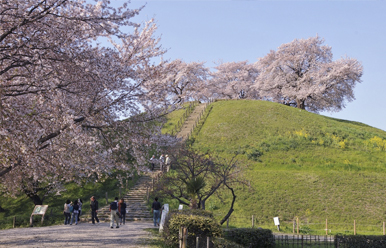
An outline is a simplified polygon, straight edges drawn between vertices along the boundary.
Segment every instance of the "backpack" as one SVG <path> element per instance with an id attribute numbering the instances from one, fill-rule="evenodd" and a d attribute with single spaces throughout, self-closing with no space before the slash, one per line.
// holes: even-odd
<path id="1" fill-rule="evenodd" d="M 70 212 L 71 213 L 72 213 L 74 209 L 74 208 L 71 204 L 69 208 Z"/>
<path id="2" fill-rule="evenodd" d="M 117 202 L 112 202 L 110 205 L 111 210 L 117 210 L 118 209 L 118 205 Z"/>

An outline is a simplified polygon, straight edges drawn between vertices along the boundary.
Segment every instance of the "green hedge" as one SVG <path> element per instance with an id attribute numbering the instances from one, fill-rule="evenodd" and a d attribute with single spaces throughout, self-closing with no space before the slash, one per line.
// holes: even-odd
<path id="1" fill-rule="evenodd" d="M 255 247 L 267 248 L 271 248 L 275 247 L 275 243 L 272 232 L 273 231 L 265 229 L 247 228 L 239 228 L 235 229 L 230 229 L 225 232 L 224 236 L 225 238 L 243 246 L 252 248 Z"/>
<path id="2" fill-rule="evenodd" d="M 181 226 L 188 228 L 188 247 L 196 247 L 196 237 L 203 241 L 200 247 L 206 247 L 206 237 L 220 237 L 222 233 L 221 227 L 220 226 L 213 217 L 212 213 L 207 211 L 199 210 L 174 210 L 169 212 L 167 219 L 166 217 L 163 233 L 163 238 L 167 244 L 174 247 L 178 247 L 179 240 L 178 239 L 180 225 Z"/>
<path id="3" fill-rule="evenodd" d="M 336 236 L 335 237 L 335 247 L 346 248 L 382 248 L 386 247 L 386 236 L 372 236 L 358 235 L 354 235 L 344 236 L 338 235 Z"/>

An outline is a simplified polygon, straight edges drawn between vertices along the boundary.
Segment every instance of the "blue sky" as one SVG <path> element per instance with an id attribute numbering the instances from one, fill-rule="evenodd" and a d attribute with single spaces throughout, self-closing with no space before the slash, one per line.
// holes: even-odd
<path id="1" fill-rule="evenodd" d="M 364 74 L 361 83 L 356 86 L 355 91 L 356 100 L 347 104 L 346 108 L 339 112 L 333 113 L 325 112 L 321 114 L 331 117 L 361 122 L 386 131 L 386 113 L 384 109 L 386 97 L 386 1 L 382 0 L 376 1 L 256 1 L 181 1 L 149 1 L 133 0 L 131 4 L 132 8 L 147 4 L 135 21 L 144 21 L 154 17 L 159 27 L 158 33 L 161 37 L 161 43 L 163 47 L 169 49 L 165 57 L 172 60 L 181 59 L 187 62 L 198 61 L 204 61 L 208 67 L 213 67 L 217 61 L 227 62 L 248 60 L 251 64 L 264 56 L 271 50 L 276 50 L 281 44 L 290 42 L 295 39 L 307 38 L 318 35 L 325 39 L 325 44 L 331 46 L 334 56 L 334 60 L 346 56 L 354 58 L 360 61 L 364 68 Z M 124 1 L 114 0 L 115 5 Z"/>

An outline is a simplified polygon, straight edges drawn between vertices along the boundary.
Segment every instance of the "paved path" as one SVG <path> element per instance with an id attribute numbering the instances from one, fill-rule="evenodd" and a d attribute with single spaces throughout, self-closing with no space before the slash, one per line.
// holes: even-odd
<path id="1" fill-rule="evenodd" d="M 138 248 L 151 247 L 146 245 L 152 237 L 151 233 L 144 230 L 146 228 L 151 228 L 153 227 L 151 222 L 129 222 L 125 225 L 121 225 L 119 229 L 115 228 L 111 229 L 108 223 L 102 223 L 95 225 L 85 223 L 81 223 L 77 225 L 63 225 L 42 227 L 24 228 L 20 228 L 4 230 L 0 230 L 0 247 L 115 247 L 113 248 L 121 247 Z"/>

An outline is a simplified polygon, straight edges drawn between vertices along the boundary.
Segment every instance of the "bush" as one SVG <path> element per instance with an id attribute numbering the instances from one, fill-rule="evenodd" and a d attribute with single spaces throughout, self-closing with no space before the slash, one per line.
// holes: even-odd
<path id="1" fill-rule="evenodd" d="M 350 248 L 382 248 L 386 247 L 386 236 L 373 236 L 357 235 L 353 235 L 345 236 L 337 235 L 335 238 L 335 247 Z"/>
<path id="2" fill-rule="evenodd" d="M 213 246 L 217 248 L 243 248 L 245 247 L 241 245 L 236 243 L 229 240 L 227 240 L 223 238 L 217 238 L 213 240 Z"/>
<path id="3" fill-rule="evenodd" d="M 180 225 L 188 229 L 188 247 L 196 247 L 196 237 L 199 237 L 200 240 L 205 240 L 200 247 L 206 247 L 206 237 L 217 237 L 221 236 L 222 232 L 220 225 L 214 220 L 212 213 L 202 210 L 174 210 L 170 211 L 166 219 L 163 232 L 163 236 L 167 244 L 173 246 L 178 246 L 179 241 L 178 238 Z"/>
<path id="4" fill-rule="evenodd" d="M 264 229 L 246 228 L 239 228 L 235 229 L 231 229 L 227 231 L 226 231 L 224 236 L 225 238 L 243 246 L 253 248 L 251 247 L 255 247 L 268 248 L 275 247 L 275 242 L 271 230 Z"/>

